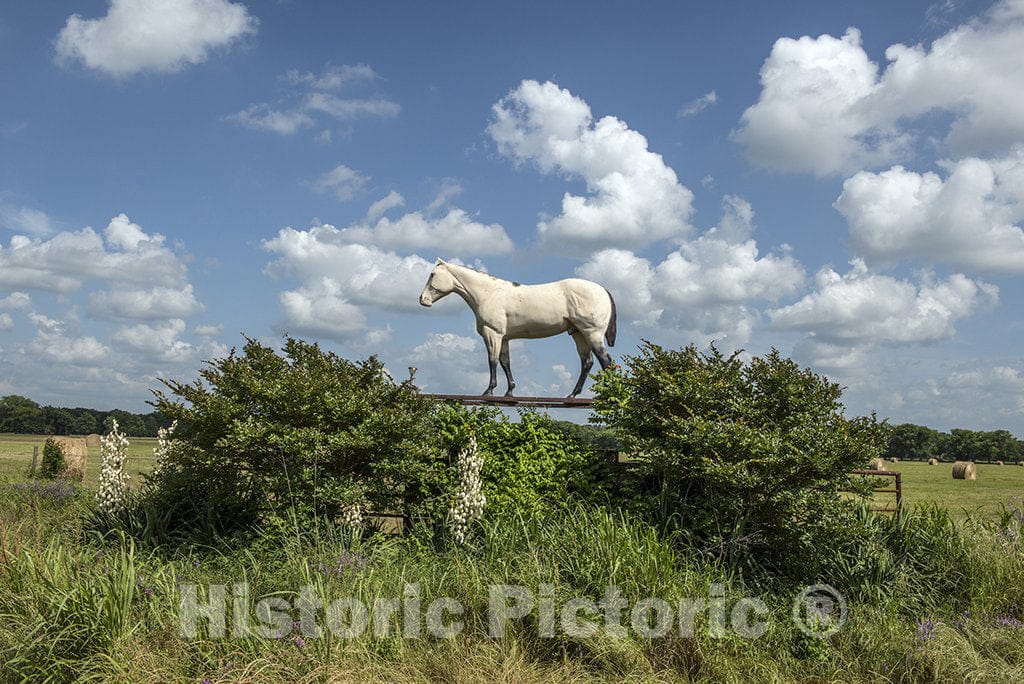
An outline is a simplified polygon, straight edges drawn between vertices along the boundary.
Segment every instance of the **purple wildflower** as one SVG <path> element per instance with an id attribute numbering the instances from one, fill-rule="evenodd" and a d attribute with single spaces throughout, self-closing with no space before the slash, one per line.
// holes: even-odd
<path id="1" fill-rule="evenodd" d="M 346 550 L 341 552 L 337 560 L 333 565 L 329 565 L 322 562 L 313 563 L 312 560 L 309 565 L 319 573 L 329 577 L 335 577 L 339 579 L 343 579 L 350 574 L 355 574 L 364 569 L 367 563 L 367 558 L 361 554 Z"/>
<path id="2" fill-rule="evenodd" d="M 10 487 L 14 492 L 41 500 L 45 500 L 54 503 L 60 503 L 74 497 L 77 493 L 73 486 L 63 480 L 42 482 L 34 481 L 10 484 Z"/>
<path id="3" fill-rule="evenodd" d="M 916 634 L 917 639 L 922 642 L 929 641 L 934 638 L 936 630 L 936 623 L 930 618 L 926 620 L 922 619 L 918 620 Z"/>

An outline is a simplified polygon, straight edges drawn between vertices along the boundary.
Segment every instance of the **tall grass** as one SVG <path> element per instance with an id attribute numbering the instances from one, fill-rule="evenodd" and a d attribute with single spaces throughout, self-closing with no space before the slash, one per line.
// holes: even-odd
<path id="1" fill-rule="evenodd" d="M 96 534 L 81 522 L 90 515 L 87 496 L 49 503 L 7 497 L 0 502 L 0 657 L 3 681 L 121 680 L 126 681 L 466 681 L 547 682 L 574 681 L 1024 681 L 1024 629 L 1014 626 L 1024 599 L 1024 562 L 1017 548 L 1002 543 L 996 529 L 957 523 L 937 509 L 916 510 L 891 519 L 862 512 L 857 520 L 870 544 L 841 549 L 826 580 L 844 588 L 851 600 L 849 624 L 828 641 L 809 638 L 793 626 L 790 616 L 792 593 L 777 586 L 760 586 L 624 514 L 587 506 L 566 506 L 547 513 L 513 514 L 485 519 L 465 545 L 448 545 L 427 536 L 366 537 L 324 522 L 286 537 L 265 536 L 233 548 L 230 541 L 204 546 L 145 538 L 146 525 L 135 527 L 143 542 L 122 533 Z M 292 598 L 301 586 L 311 586 L 322 608 L 338 597 L 356 597 L 371 606 L 378 597 L 400 597 L 407 583 L 420 585 L 422 605 L 447 595 L 463 604 L 465 629 L 456 639 L 402 639 L 397 632 L 374 636 L 372 629 L 359 638 L 319 637 L 184 638 L 179 632 L 180 583 L 203 585 L 248 582 L 253 600 L 272 595 Z M 599 633 L 585 639 L 542 637 L 535 619 L 516 620 L 502 640 L 487 637 L 487 589 L 491 584 L 553 585 L 557 604 L 570 597 L 600 598 L 608 585 L 617 585 L 630 604 L 642 597 L 707 597 L 711 584 L 723 584 L 729 604 L 741 596 L 757 596 L 769 603 L 768 633 L 753 641 L 731 634 L 714 638 L 701 617 L 692 639 L 675 634 L 653 640 Z"/>

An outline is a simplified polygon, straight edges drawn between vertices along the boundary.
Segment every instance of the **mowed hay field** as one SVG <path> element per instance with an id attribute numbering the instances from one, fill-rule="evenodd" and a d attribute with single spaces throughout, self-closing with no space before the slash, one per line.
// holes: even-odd
<path id="1" fill-rule="evenodd" d="M 952 462 L 942 462 L 930 467 L 926 462 L 904 461 L 893 463 L 886 461 L 886 469 L 900 472 L 902 476 L 903 500 L 905 507 L 920 504 L 934 504 L 947 509 L 957 517 L 974 517 L 996 518 L 1002 508 L 1012 497 L 1024 497 L 1024 467 L 1009 463 L 1003 466 L 981 463 L 977 464 L 977 480 L 954 480 L 952 476 Z M 894 494 L 876 494 L 875 503 L 892 505 Z M 892 488 L 891 478 L 885 478 L 885 488 Z"/>
<path id="2" fill-rule="evenodd" d="M 13 481 L 22 480 L 26 477 L 32 461 L 33 447 L 38 446 L 40 461 L 42 457 L 43 446 L 47 436 L 43 435 L 0 433 L 0 478 Z M 129 437 L 130 445 L 128 451 L 129 458 L 128 471 L 133 487 L 140 481 L 140 475 L 150 471 L 153 465 L 153 450 L 157 443 L 156 438 L 136 437 Z M 94 488 L 97 486 L 100 467 L 100 447 L 88 448 L 86 471 L 84 485 Z"/>
<path id="3" fill-rule="evenodd" d="M 1002 508 L 1013 496 L 1024 497 L 1024 467 L 1014 465 L 977 464 L 978 479 L 973 481 L 952 479 L 952 463 L 943 462 L 931 467 L 924 462 L 902 461 L 898 463 L 886 462 L 886 468 L 902 473 L 904 505 L 934 504 L 947 509 L 958 517 L 974 517 L 996 518 Z M 32 459 L 33 447 L 38 445 L 41 455 L 46 436 L 36 435 L 1 433 L 0 438 L 0 479 L 15 481 L 25 479 Z M 141 474 L 149 472 L 153 465 L 153 449 L 158 441 L 154 438 L 130 437 L 128 470 L 133 486 L 139 483 Z M 97 486 L 100 463 L 100 449 L 96 447 L 88 450 L 85 485 L 93 487 Z M 892 506 L 894 494 L 875 494 L 875 504 Z M 891 480 L 885 478 L 885 488 L 891 488 Z"/>

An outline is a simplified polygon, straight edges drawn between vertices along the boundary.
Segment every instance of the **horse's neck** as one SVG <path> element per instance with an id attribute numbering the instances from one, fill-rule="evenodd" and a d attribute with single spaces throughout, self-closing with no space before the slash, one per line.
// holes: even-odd
<path id="1" fill-rule="evenodd" d="M 449 264 L 448 266 L 458 284 L 456 291 L 474 311 L 477 311 L 482 300 L 507 282 L 492 276 L 465 267 Z"/>

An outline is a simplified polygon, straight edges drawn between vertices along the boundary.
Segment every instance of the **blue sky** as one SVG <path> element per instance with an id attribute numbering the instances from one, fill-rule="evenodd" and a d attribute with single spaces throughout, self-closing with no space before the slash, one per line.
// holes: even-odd
<path id="1" fill-rule="evenodd" d="M 249 335 L 276 344 L 285 330 L 354 357 L 377 352 L 400 377 L 411 364 L 430 391 L 481 391 L 487 380 L 484 353 L 466 305 L 454 298 L 426 311 L 416 305 L 426 274 L 438 255 L 526 283 L 581 276 L 603 283 L 615 294 L 621 315 L 616 356 L 632 351 L 641 337 L 674 347 L 692 343 L 762 353 L 772 346 L 846 385 L 848 409 L 939 427 L 1008 428 L 1024 435 L 1024 358 L 1020 350 L 1024 230 L 1024 2 L 644 4 L 642 10 L 611 3 L 377 3 L 81 0 L 0 5 L 0 391 L 60 404 L 141 409 L 158 377 L 184 378 Z M 513 364 L 521 393 L 567 393 L 578 369 L 573 344 L 563 337 L 514 345 Z"/>

